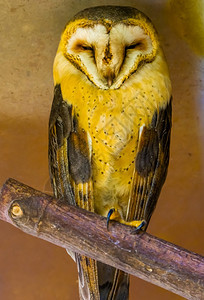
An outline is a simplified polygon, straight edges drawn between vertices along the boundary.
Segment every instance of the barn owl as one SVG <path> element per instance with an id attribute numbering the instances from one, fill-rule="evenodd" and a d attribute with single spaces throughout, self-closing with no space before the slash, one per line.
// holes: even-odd
<path id="1" fill-rule="evenodd" d="M 133 226 L 137 229 L 146 230 L 167 174 L 169 159 L 169 152 L 171 121 L 171 86 L 167 65 L 160 44 L 156 30 L 148 17 L 138 10 L 130 7 L 101 6 L 86 9 L 80 12 L 70 20 L 63 31 L 55 59 L 53 71 L 54 77 L 54 98 L 50 115 L 49 130 L 49 163 L 51 180 L 55 196 L 59 198 L 64 198 L 67 202 L 106 217 L 110 227 L 111 219 Z M 129 299 L 129 275 L 121 271 L 81 255 L 71 253 L 77 263 L 79 276 L 79 291 L 81 299 Z"/>

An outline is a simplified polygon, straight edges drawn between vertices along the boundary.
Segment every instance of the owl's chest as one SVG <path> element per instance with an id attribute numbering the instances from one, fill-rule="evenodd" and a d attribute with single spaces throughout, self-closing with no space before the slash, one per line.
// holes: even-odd
<path id="1" fill-rule="evenodd" d="M 87 131 L 88 131 L 92 139 L 93 148 L 101 148 L 102 151 L 106 150 L 110 153 L 114 154 L 120 152 L 123 146 L 137 133 L 133 134 L 134 129 L 133 128 L 136 123 L 136 116 L 134 110 L 132 110 L 131 105 L 129 108 L 125 101 L 121 101 L 121 99 L 112 99 L 112 98 L 108 101 L 104 101 L 96 103 L 90 110 L 88 109 L 87 119 L 88 125 Z"/>
<path id="2" fill-rule="evenodd" d="M 127 92 L 125 93 L 116 90 L 114 91 L 103 92 L 96 95 L 88 95 L 88 96 L 81 105 L 76 107 L 76 111 L 79 121 L 80 126 L 86 130 L 91 138 L 93 150 L 97 148 L 99 152 L 108 152 L 113 155 L 118 155 L 128 143 L 133 142 L 136 144 L 140 127 L 149 123 L 149 119 L 151 119 L 152 115 L 150 107 L 148 106 L 149 100 L 145 98 L 138 92 L 132 97 Z"/>

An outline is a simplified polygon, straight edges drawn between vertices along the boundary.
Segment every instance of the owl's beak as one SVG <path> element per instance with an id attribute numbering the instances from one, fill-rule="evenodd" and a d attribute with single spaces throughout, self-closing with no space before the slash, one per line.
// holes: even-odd
<path id="1" fill-rule="evenodd" d="M 113 83 L 113 81 L 115 77 L 114 73 L 113 75 L 109 76 L 106 78 L 109 89 Z"/>
<path id="2" fill-rule="evenodd" d="M 104 77 L 106 81 L 109 88 L 110 88 L 113 83 L 115 77 L 115 73 L 110 70 L 109 69 L 106 73 L 105 75 L 104 73 Z"/>
<path id="3" fill-rule="evenodd" d="M 108 85 L 109 88 L 112 84 L 113 81 L 110 77 L 107 81 Z"/>

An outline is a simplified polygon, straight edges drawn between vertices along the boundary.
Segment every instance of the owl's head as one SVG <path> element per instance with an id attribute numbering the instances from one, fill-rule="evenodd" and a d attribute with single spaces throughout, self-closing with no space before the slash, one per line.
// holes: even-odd
<path id="1" fill-rule="evenodd" d="M 62 35 L 59 48 L 62 52 L 65 58 L 70 62 L 81 72 L 95 85 L 99 88 L 104 89 L 116 89 L 135 72 L 145 64 L 153 61 L 156 55 L 158 47 L 158 43 L 157 34 L 150 20 L 141 12 L 134 8 L 128 7 L 106 6 L 87 8 L 75 16 L 67 25 Z"/>

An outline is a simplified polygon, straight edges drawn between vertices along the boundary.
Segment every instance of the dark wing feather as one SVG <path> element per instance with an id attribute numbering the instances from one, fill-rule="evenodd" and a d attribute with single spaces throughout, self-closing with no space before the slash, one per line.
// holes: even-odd
<path id="1" fill-rule="evenodd" d="M 151 124 L 148 126 L 144 126 L 140 134 L 135 161 L 135 167 L 131 191 L 126 218 L 128 220 L 146 220 L 147 226 L 153 212 L 162 187 L 166 178 L 169 161 L 170 135 L 171 129 L 171 99 L 168 104 L 154 113 Z"/>
<path id="2" fill-rule="evenodd" d="M 72 106 L 67 104 L 62 97 L 60 85 L 56 85 L 54 92 L 54 97 L 50 115 L 49 126 L 49 148 L 48 153 L 49 163 L 49 167 L 51 182 L 53 189 L 55 197 L 60 198 L 65 198 L 69 204 L 75 204 L 74 196 L 70 182 L 69 173 L 69 168 L 67 156 L 67 141 L 69 137 L 72 130 Z"/>

